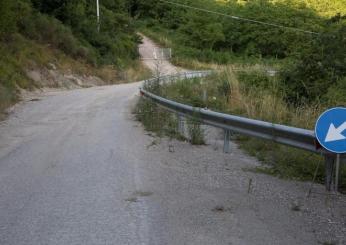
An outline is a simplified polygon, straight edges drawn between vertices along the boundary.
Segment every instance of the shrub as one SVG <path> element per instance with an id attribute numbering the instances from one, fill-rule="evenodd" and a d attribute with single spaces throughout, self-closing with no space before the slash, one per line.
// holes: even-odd
<path id="1" fill-rule="evenodd" d="M 345 57 L 346 49 L 346 25 L 341 23 L 334 26 L 332 31 L 325 33 L 314 42 L 310 49 L 301 54 L 301 60 L 295 64 L 287 67 L 282 73 L 282 86 L 287 89 L 286 98 L 288 101 L 296 104 L 307 102 L 311 102 L 325 98 L 325 94 L 329 88 L 339 86 L 338 84 L 346 77 L 346 61 Z"/>
<path id="2" fill-rule="evenodd" d="M 41 43 L 52 45 L 54 47 L 61 50 L 68 55 L 75 58 L 79 58 L 86 59 L 89 63 L 93 64 L 95 62 L 95 58 L 91 58 L 94 54 L 91 48 L 85 46 L 75 37 L 70 29 L 62 24 L 61 22 L 47 15 L 36 13 L 31 15 L 28 15 L 19 22 L 19 27 L 21 32 L 27 37 L 31 39 L 39 41 Z"/>
<path id="3" fill-rule="evenodd" d="M 204 132 L 198 119 L 198 115 L 196 112 L 196 115 L 194 117 L 190 118 L 189 117 L 187 121 L 188 127 L 188 131 L 189 137 L 191 144 L 196 145 L 201 145 L 205 144 L 204 137 Z"/>
<path id="4" fill-rule="evenodd" d="M 0 3 L 0 39 L 5 38 L 16 30 L 16 25 L 15 12 L 13 11 L 13 7 L 15 2 L 12 0 L 1 0 Z"/>

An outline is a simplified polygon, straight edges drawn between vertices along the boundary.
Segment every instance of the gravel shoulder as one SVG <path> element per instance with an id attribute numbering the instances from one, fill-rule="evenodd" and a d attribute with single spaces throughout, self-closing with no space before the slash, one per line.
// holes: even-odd
<path id="1" fill-rule="evenodd" d="M 150 245 L 213 244 L 322 244 L 330 241 L 336 244 L 346 244 L 346 196 L 327 195 L 322 185 L 314 184 L 311 197 L 306 196 L 311 184 L 285 180 L 245 170 L 260 165 L 257 160 L 246 155 L 233 143 L 231 154 L 222 154 L 222 143 L 217 136 L 207 146 L 192 146 L 188 143 L 164 138 L 159 139 L 144 131 L 140 123 L 134 120 L 131 110 L 137 98 L 139 83 L 44 93 L 35 100 L 20 104 L 14 108 L 8 119 L 0 123 L 0 244 L 22 245 L 57 244 L 146 244 Z"/>

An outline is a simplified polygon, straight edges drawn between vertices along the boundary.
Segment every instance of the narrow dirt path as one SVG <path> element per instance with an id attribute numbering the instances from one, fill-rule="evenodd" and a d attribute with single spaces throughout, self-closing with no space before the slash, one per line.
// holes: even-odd
<path id="1" fill-rule="evenodd" d="M 156 76 L 157 72 L 160 75 L 166 75 L 173 74 L 181 72 L 185 72 L 188 70 L 181 68 L 177 67 L 172 64 L 167 60 L 163 59 L 156 59 L 155 54 L 154 56 L 155 50 L 160 49 L 160 47 L 151 40 L 145 36 L 141 35 L 142 39 L 142 43 L 139 47 L 139 51 L 144 64 L 150 69 L 151 69 Z"/>
<path id="2" fill-rule="evenodd" d="M 232 145 L 232 154 L 223 154 L 220 142 L 216 140 L 213 145 L 196 147 L 187 143 L 166 139 L 158 139 L 147 134 L 138 122 L 134 121 L 131 111 L 140 83 L 127 84 L 49 93 L 40 96 L 37 100 L 17 106 L 9 118 L 0 124 L 0 245 L 81 244 L 85 245 L 104 244 L 190 245 L 269 244 L 316 244 L 333 241 L 345 245 L 346 198 L 314 194 L 309 198 L 305 198 L 310 183 L 287 181 L 244 170 L 259 165 L 256 160 L 243 154 L 236 145 Z M 314 192 L 323 193 L 323 185 L 314 185 Z"/>

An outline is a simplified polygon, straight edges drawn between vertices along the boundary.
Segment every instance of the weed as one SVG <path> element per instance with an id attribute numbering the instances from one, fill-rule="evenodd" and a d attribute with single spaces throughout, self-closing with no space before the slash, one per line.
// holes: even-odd
<path id="1" fill-rule="evenodd" d="M 137 120 L 141 122 L 146 130 L 149 131 L 154 132 L 156 136 L 160 137 L 163 136 L 167 136 L 171 138 L 175 138 L 183 140 L 185 138 L 179 134 L 177 128 L 177 120 L 174 115 L 168 112 L 154 103 L 150 100 L 145 98 L 140 98 L 135 108 L 134 113 Z"/>
<path id="2" fill-rule="evenodd" d="M 202 128 L 201 127 L 200 121 L 198 119 L 198 113 L 194 113 L 196 114 L 191 118 L 188 118 L 187 122 L 188 126 L 189 139 L 190 139 L 191 144 L 196 145 L 201 145 L 205 144 L 204 137 L 204 132 Z"/>

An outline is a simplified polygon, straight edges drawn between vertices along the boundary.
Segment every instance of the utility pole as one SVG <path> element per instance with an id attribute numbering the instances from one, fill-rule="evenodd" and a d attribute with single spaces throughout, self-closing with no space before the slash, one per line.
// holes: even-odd
<path id="1" fill-rule="evenodd" d="M 98 33 L 100 30 L 100 11 L 99 4 L 99 0 L 96 0 L 97 10 L 97 22 L 98 28 L 97 26 Z"/>

